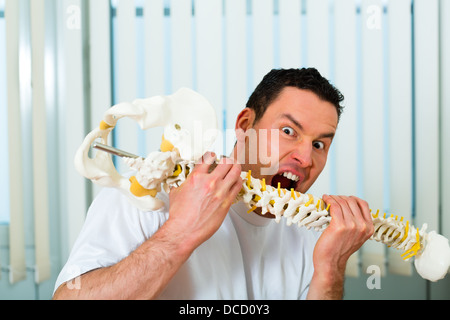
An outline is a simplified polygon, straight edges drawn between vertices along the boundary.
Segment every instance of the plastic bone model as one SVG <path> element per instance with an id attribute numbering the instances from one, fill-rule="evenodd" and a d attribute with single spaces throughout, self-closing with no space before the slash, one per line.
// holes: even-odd
<path id="1" fill-rule="evenodd" d="M 444 278 L 449 269 L 450 263 L 450 248 L 448 240 L 434 231 L 426 234 L 427 224 L 424 224 L 420 230 L 407 222 L 403 222 L 403 217 L 380 215 L 378 211 L 372 215 L 374 227 L 374 233 L 370 239 L 380 242 L 397 249 L 406 251 L 401 255 L 405 261 L 415 256 L 414 263 L 417 271 L 423 278 L 432 281 L 436 281 Z M 265 184 L 264 180 L 255 179 L 251 177 L 251 172 L 242 173 L 241 177 L 244 181 L 238 200 L 244 201 L 249 207 L 249 213 L 261 207 L 261 214 L 269 213 L 275 216 L 276 222 L 280 221 L 281 217 L 285 218 L 287 225 L 295 224 L 309 228 L 313 228 L 317 231 L 323 231 L 329 224 L 331 220 L 328 207 L 324 209 L 324 201 L 309 194 L 302 194 L 293 190 L 289 191 L 280 187 L 276 188 Z"/>
<path id="2" fill-rule="evenodd" d="M 163 187 L 167 193 L 170 187 L 177 187 L 184 182 L 194 165 L 213 144 L 217 127 L 214 109 L 202 96 L 188 89 L 182 89 L 172 96 L 151 98 L 117 105 L 108 110 L 100 126 L 88 135 L 76 154 L 75 165 L 78 171 L 85 177 L 102 186 L 119 188 L 135 206 L 144 211 L 157 210 L 165 204 L 156 197 Z M 420 230 L 402 218 L 392 215 L 388 217 L 380 215 L 378 211 L 372 215 L 375 230 L 372 239 L 397 249 L 406 251 L 401 255 L 406 261 L 415 256 L 415 267 L 419 274 L 427 280 L 436 281 L 445 277 L 450 265 L 450 247 L 447 239 L 434 231 L 427 233 L 426 223 Z M 306 194 L 267 185 L 264 179 L 260 180 L 252 177 L 250 172 L 243 172 L 241 176 L 244 182 L 236 201 L 243 201 L 249 208 L 248 213 L 260 208 L 263 215 L 269 213 L 275 216 L 277 223 L 283 217 L 288 225 L 296 224 L 300 227 L 312 228 L 321 232 L 330 224 L 331 216 L 322 199 Z M 137 121 L 143 130 L 159 126 L 165 127 L 160 151 L 152 152 L 145 159 L 115 150 L 118 154 L 125 158 L 125 163 L 136 171 L 136 175 L 128 179 L 120 175 L 115 168 L 110 156 L 106 153 L 98 152 L 94 158 L 88 157 L 92 143 L 98 139 L 105 144 L 109 134 L 114 128 L 121 117 L 129 117 Z M 203 135 L 199 144 L 193 123 L 213 135 Z"/>
<path id="3" fill-rule="evenodd" d="M 196 161 L 211 147 L 216 138 L 217 132 L 217 121 L 215 111 L 208 101 L 201 95 L 189 89 L 183 88 L 170 96 L 158 96 L 142 100 L 136 100 L 131 103 L 121 103 L 110 108 L 105 114 L 99 126 L 87 135 L 75 156 L 75 166 L 79 173 L 101 186 L 119 188 L 130 200 L 135 206 L 144 211 L 153 210 L 163 206 L 162 201 L 156 198 L 157 193 L 161 191 L 161 185 L 172 174 L 175 162 L 182 158 L 188 161 Z M 119 174 L 115 167 L 109 154 L 102 152 L 97 152 L 93 158 L 89 157 L 89 152 L 93 143 L 99 140 L 103 144 L 107 144 L 108 136 L 116 125 L 118 120 L 125 117 L 131 118 L 136 121 L 143 130 L 155 127 L 165 127 L 161 152 L 153 152 L 146 158 L 145 162 L 137 160 L 135 166 L 139 167 L 142 174 L 134 176 L 129 179 Z"/>

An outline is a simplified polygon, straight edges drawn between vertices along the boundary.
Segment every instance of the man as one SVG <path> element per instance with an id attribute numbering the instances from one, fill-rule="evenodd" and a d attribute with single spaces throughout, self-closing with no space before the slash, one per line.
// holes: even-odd
<path id="1" fill-rule="evenodd" d="M 324 168 L 330 146 L 335 134 L 341 112 L 342 95 L 314 69 L 286 70 L 272 70 L 262 81 L 250 98 L 246 108 L 237 116 L 236 127 L 238 141 L 230 159 L 223 159 L 213 171 L 208 170 L 216 159 L 215 154 L 207 153 L 180 187 L 172 190 L 169 195 L 160 195 L 168 206 L 156 212 L 140 212 L 134 208 L 115 190 L 105 189 L 92 204 L 84 227 L 68 261 L 57 282 L 54 298 L 111 299 L 299 299 L 341 299 L 343 295 L 344 273 L 347 260 L 374 232 L 367 203 L 355 197 L 324 196 L 323 200 L 330 205 L 331 222 L 328 228 L 321 234 L 301 228 L 274 223 L 273 219 L 255 212 L 248 214 L 242 203 L 232 204 L 242 186 L 241 171 L 252 170 L 253 177 L 264 178 L 268 184 L 292 188 L 305 194 Z M 268 149 L 277 151 L 270 154 L 268 163 L 258 150 L 255 163 L 248 162 L 249 154 L 254 152 L 255 144 L 246 133 L 251 130 L 256 133 L 259 145 L 264 142 Z M 266 134 L 268 130 L 278 133 L 275 138 Z M 263 173 L 263 168 L 269 169 L 270 175 Z M 290 171 L 290 179 L 282 175 Z"/>

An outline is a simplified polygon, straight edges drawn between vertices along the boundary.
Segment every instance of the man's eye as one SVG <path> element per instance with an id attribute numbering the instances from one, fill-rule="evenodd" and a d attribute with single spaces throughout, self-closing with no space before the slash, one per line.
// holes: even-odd
<path id="1" fill-rule="evenodd" d="M 283 127 L 282 130 L 285 134 L 292 136 L 295 134 L 294 128 L 293 130 L 291 127 Z"/>
<path id="2" fill-rule="evenodd" d="M 325 144 L 324 143 L 319 141 L 315 141 L 314 143 L 313 141 L 313 147 L 319 150 L 321 150 L 325 148 Z"/>

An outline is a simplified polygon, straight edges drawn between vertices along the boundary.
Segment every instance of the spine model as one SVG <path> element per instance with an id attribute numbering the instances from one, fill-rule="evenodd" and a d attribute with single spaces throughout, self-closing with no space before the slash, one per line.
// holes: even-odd
<path id="1" fill-rule="evenodd" d="M 405 251 L 402 255 L 404 261 L 414 257 L 414 264 L 418 273 L 422 278 L 432 281 L 437 281 L 444 278 L 450 266 L 450 248 L 448 239 L 434 231 L 426 233 L 427 224 L 424 224 L 420 231 L 402 217 L 381 215 L 378 211 L 371 214 L 374 227 L 374 232 L 371 239 L 382 243 L 390 247 Z M 280 222 L 283 217 L 288 225 L 296 224 L 300 227 L 304 227 L 318 231 L 324 231 L 329 225 L 332 219 L 329 204 L 326 208 L 323 200 L 312 195 L 299 193 L 292 189 L 287 190 L 278 186 L 277 188 L 266 184 L 264 179 L 260 180 L 252 177 L 250 172 L 242 172 L 243 185 L 235 201 L 242 201 L 248 206 L 248 214 L 258 209 L 264 215 L 269 213 L 275 217 L 276 222 Z M 165 160 L 161 158 L 161 153 L 156 152 L 145 160 L 125 157 L 125 162 L 133 169 L 137 171 L 136 176 L 130 178 L 132 182 L 130 191 L 135 199 L 154 198 L 162 187 L 168 193 L 172 187 L 179 187 L 186 179 L 195 166 L 195 162 L 187 160 L 181 160 L 177 154 L 172 154 Z"/>
<path id="2" fill-rule="evenodd" d="M 284 217 L 288 226 L 295 224 L 301 227 L 305 227 L 309 229 L 313 229 L 320 232 L 326 229 L 331 221 L 331 217 L 329 212 L 330 206 L 325 207 L 324 201 L 310 194 L 303 194 L 293 190 L 288 190 L 280 187 L 276 188 L 270 185 L 266 185 L 265 179 L 260 180 L 252 177 L 250 172 L 241 172 L 241 177 L 244 182 L 236 201 L 243 201 L 248 207 L 248 214 L 260 207 L 262 216 L 268 213 L 275 216 L 275 220 L 278 224 Z M 402 254 L 403 259 L 407 260 L 419 253 L 421 249 L 421 244 L 425 235 L 426 225 L 420 231 L 402 217 L 392 215 L 387 217 L 385 213 L 382 217 L 378 211 L 372 215 L 374 227 L 374 233 L 371 239 L 397 249 L 406 251 Z M 184 161 L 175 167 L 173 175 L 167 179 L 166 187 L 176 187 L 183 183 L 189 173 L 193 168 L 193 163 Z"/>
<path id="3" fill-rule="evenodd" d="M 241 176 L 244 181 L 242 190 L 238 196 L 238 200 L 243 201 L 249 208 L 248 214 L 260 207 L 263 215 L 269 213 L 275 216 L 275 220 L 279 223 L 282 217 L 286 219 L 287 225 L 297 224 L 300 227 L 312 228 L 317 231 L 322 231 L 329 225 L 331 218 L 329 212 L 330 206 L 325 207 L 323 200 L 312 195 L 308 194 L 302 194 L 293 190 L 287 190 L 279 187 L 277 188 L 265 184 L 265 180 L 256 179 L 251 176 L 251 172 L 245 173 L 244 171 Z M 405 224 L 403 217 L 380 215 L 378 210 L 372 217 L 374 225 L 374 233 L 370 239 L 380 242 L 397 249 L 406 251 L 401 255 L 406 260 L 416 255 L 421 249 L 421 242 L 425 234 L 426 224 L 421 230 L 417 229 L 407 221 Z"/>

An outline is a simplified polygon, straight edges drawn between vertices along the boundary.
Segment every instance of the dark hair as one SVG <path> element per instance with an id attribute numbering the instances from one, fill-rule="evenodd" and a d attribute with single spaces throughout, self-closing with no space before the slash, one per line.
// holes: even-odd
<path id="1" fill-rule="evenodd" d="M 339 104 L 345 99 L 341 92 L 336 88 L 314 68 L 303 68 L 301 69 L 274 69 L 266 75 L 250 97 L 246 107 L 254 110 L 256 115 L 255 119 L 255 123 L 261 119 L 269 105 L 276 99 L 284 88 L 289 86 L 312 91 L 322 100 L 329 102 L 335 106 L 338 114 L 338 120 L 343 112 L 343 107 Z"/>

